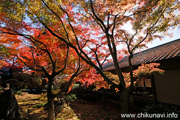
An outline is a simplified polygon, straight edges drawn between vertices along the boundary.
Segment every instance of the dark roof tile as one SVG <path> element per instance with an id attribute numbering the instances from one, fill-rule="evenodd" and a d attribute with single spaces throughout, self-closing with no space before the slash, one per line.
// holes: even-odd
<path id="1" fill-rule="evenodd" d="M 154 62 L 166 59 L 174 58 L 175 57 L 179 57 L 180 55 L 180 39 L 167 43 L 153 48 L 151 48 L 146 50 L 139 53 L 135 53 L 133 56 L 132 63 L 134 65 L 138 65 L 143 63 L 147 63 Z M 128 61 L 128 57 L 127 56 L 123 58 L 119 61 L 119 64 L 121 68 L 128 67 L 129 65 Z M 114 69 L 114 67 L 113 63 L 109 63 L 103 66 L 104 71 L 105 70 L 110 70 Z"/>

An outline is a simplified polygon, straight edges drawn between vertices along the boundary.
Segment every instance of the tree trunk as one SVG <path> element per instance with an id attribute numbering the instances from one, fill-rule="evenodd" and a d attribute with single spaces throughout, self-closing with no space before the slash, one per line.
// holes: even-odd
<path id="1" fill-rule="evenodd" d="M 121 108 L 121 114 L 125 114 L 129 113 L 129 92 L 127 88 L 126 88 L 121 92 L 120 96 Z M 127 120 L 127 118 L 120 118 L 123 120 Z"/>
<path id="2" fill-rule="evenodd" d="M 133 70 L 132 62 L 131 61 L 133 57 L 133 56 L 132 52 L 128 58 L 129 66 L 130 77 L 131 81 L 130 90 L 129 89 L 130 93 L 131 93 L 134 87 L 134 83 Z"/>
<path id="3" fill-rule="evenodd" d="M 120 97 L 121 97 L 120 101 L 121 99 L 121 112 L 124 113 L 128 113 L 129 111 L 129 98 L 128 89 L 127 88 L 122 91 Z"/>
<path id="4" fill-rule="evenodd" d="M 54 106 L 54 102 L 52 98 L 48 98 L 48 120 L 55 120 Z"/>
<path id="5" fill-rule="evenodd" d="M 106 89 L 103 89 L 102 104 L 102 107 L 105 112 L 107 110 L 106 105 L 107 97 L 107 93 Z"/>
<path id="6" fill-rule="evenodd" d="M 10 89 L 6 90 L 5 90 L 1 93 L 0 94 L 0 119 L 7 120 L 18 120 L 20 119 L 20 115 L 18 111 L 18 104 L 14 94 L 12 90 Z"/>
<path id="7" fill-rule="evenodd" d="M 52 92 L 52 80 L 50 79 L 49 78 L 48 85 L 47 95 L 48 99 L 48 120 L 55 120 L 55 116 L 54 107 L 54 101 L 52 100 L 54 100 Z"/>

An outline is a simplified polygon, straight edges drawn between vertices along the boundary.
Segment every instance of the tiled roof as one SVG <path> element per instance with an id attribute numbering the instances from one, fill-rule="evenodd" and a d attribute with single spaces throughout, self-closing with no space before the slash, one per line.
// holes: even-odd
<path id="1" fill-rule="evenodd" d="M 146 50 L 139 53 L 135 53 L 133 56 L 132 63 L 134 65 L 140 65 L 142 63 L 147 63 L 160 61 L 166 59 L 174 58 L 176 57 L 180 57 L 180 39 L 167 43 L 153 48 L 151 48 Z M 128 61 L 128 57 L 127 56 L 123 58 L 119 61 L 119 64 L 122 69 L 123 68 L 128 67 L 129 65 Z M 114 68 L 114 67 L 113 63 L 109 63 L 105 65 L 104 64 L 103 68 L 105 71 L 109 70 L 113 70 Z"/>

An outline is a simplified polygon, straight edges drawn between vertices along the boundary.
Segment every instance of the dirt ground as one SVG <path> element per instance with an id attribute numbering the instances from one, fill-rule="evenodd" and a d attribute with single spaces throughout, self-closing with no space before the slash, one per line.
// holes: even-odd
<path id="1" fill-rule="evenodd" d="M 73 102 L 72 101 L 70 105 L 71 107 L 78 116 L 79 119 L 82 120 L 119 120 L 120 118 L 120 110 L 119 106 L 118 106 L 114 104 L 110 104 L 108 103 L 107 107 L 107 111 L 102 110 L 102 106 L 100 102 L 100 101 L 93 102 L 80 99 L 78 100 L 77 100 Z"/>
<path id="2" fill-rule="evenodd" d="M 107 107 L 107 111 L 102 110 L 102 106 L 100 101 L 89 101 L 81 99 L 77 99 L 69 104 L 70 105 L 65 104 L 63 108 L 63 109 L 60 110 L 60 108 L 56 108 L 56 120 L 119 120 L 120 118 L 120 110 L 119 105 L 109 102 L 108 101 Z M 16 97 L 18 101 L 19 106 L 19 110 L 21 115 L 22 120 L 46 120 L 47 118 L 47 110 L 44 106 L 47 100 L 45 95 L 43 94 L 29 94 L 25 92 L 24 92 L 20 95 L 16 95 Z M 57 112 L 60 111 L 62 112 Z"/>
<path id="3" fill-rule="evenodd" d="M 43 107 L 37 107 L 37 105 L 45 102 L 45 100 L 41 99 L 41 94 L 29 94 L 25 92 L 24 92 L 20 95 L 16 95 L 16 98 L 18 102 L 19 107 L 19 111 L 21 115 L 21 118 L 24 120 L 28 120 L 32 119 L 33 120 L 33 119 L 44 120 L 47 116 L 47 111 L 44 110 Z"/>

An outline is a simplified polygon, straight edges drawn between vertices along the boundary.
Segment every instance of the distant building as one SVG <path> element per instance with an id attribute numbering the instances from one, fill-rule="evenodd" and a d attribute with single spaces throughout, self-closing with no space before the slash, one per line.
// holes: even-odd
<path id="1" fill-rule="evenodd" d="M 158 68 L 165 70 L 165 74 L 163 75 L 153 75 L 149 82 L 147 79 L 147 83 L 146 83 L 148 87 L 152 87 L 154 90 L 154 98 L 159 102 L 167 103 L 171 104 L 180 105 L 180 39 L 167 43 L 153 48 L 151 48 L 146 50 L 139 53 L 135 53 L 133 57 L 132 62 L 134 70 L 138 68 L 142 63 L 151 63 L 153 62 L 160 63 L 160 67 Z M 127 56 L 119 61 L 119 65 L 124 73 L 129 71 L 128 65 L 129 67 L 128 58 Z M 104 66 L 103 67 L 104 70 L 107 71 L 111 72 L 115 74 L 116 74 L 114 65 L 112 64 L 114 63 L 109 63 Z"/>

